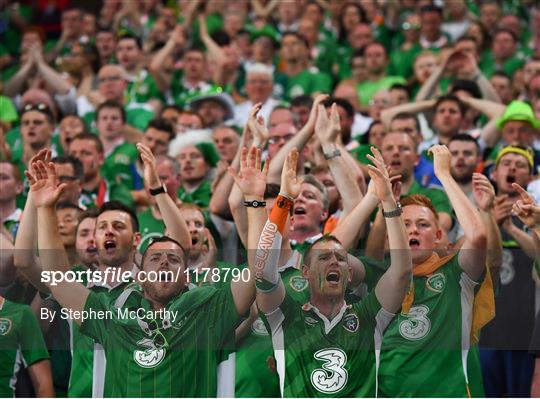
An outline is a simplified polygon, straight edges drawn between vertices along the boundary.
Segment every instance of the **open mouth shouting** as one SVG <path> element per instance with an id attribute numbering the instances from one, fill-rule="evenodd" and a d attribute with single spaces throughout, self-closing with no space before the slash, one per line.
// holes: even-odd
<path id="1" fill-rule="evenodd" d="M 412 250 L 418 249 L 420 246 L 420 242 L 419 240 L 415 238 L 411 238 L 409 241 L 409 245 Z"/>
<path id="2" fill-rule="evenodd" d="M 115 240 L 113 240 L 109 239 L 104 242 L 104 248 L 106 253 L 114 253 L 117 247 Z"/>
<path id="3" fill-rule="evenodd" d="M 339 285 L 341 278 L 341 274 L 339 271 L 335 270 L 331 270 L 329 271 L 328 271 L 325 277 L 325 279 L 329 284 L 330 285 Z"/>

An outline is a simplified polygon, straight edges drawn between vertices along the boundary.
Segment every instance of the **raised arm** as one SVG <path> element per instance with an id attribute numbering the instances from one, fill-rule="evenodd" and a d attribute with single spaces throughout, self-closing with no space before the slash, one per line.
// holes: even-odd
<path id="1" fill-rule="evenodd" d="M 156 82 L 157 87 L 162 91 L 167 91 L 169 88 L 171 83 L 172 73 L 168 72 L 163 67 L 168 57 L 172 55 L 175 49 L 181 49 L 185 48 L 186 42 L 184 27 L 181 25 L 177 25 L 166 43 L 154 56 L 150 62 L 148 69 Z"/>
<path id="2" fill-rule="evenodd" d="M 385 217 L 388 236 L 391 262 L 389 268 L 380 279 L 375 288 L 375 293 L 383 308 L 389 312 L 396 313 L 401 307 L 408 286 L 410 282 L 412 270 L 412 259 L 409 244 L 408 235 L 403 220 L 401 216 Z M 388 172 L 381 154 L 374 146 L 371 150 L 374 156 L 369 155 L 367 156 L 373 164 L 368 166 L 370 176 L 373 181 L 376 194 L 385 212 L 391 212 L 397 210 L 397 203 L 394 197 L 392 189 L 392 184 Z"/>
<path id="3" fill-rule="evenodd" d="M 14 265 L 30 282 L 34 286 L 41 292 L 48 294 L 50 292 L 47 286 L 41 282 L 41 275 L 42 267 L 39 259 L 36 255 L 37 241 L 38 241 L 37 232 L 37 210 L 33 199 L 34 193 L 30 191 L 27 198 L 15 240 Z M 43 149 L 30 160 L 29 165 L 41 160 L 47 163 L 51 160 L 51 153 L 48 149 Z"/>
<path id="4" fill-rule="evenodd" d="M 163 192 L 154 197 L 168 232 L 171 237 L 180 243 L 185 250 L 191 249 L 191 237 L 187 226 L 178 207 L 171 197 L 167 193 Z M 138 143 L 137 147 L 144 165 L 144 179 L 150 189 L 156 189 L 163 185 L 157 172 L 155 158 L 150 149 L 142 143 Z"/>
<path id="5" fill-rule="evenodd" d="M 414 113 L 414 114 L 428 110 L 431 110 L 435 104 L 435 99 L 429 100 L 417 101 L 392 107 L 386 109 L 381 112 L 381 119 L 386 129 L 390 127 L 391 122 L 395 116 L 401 113 Z"/>
<path id="6" fill-rule="evenodd" d="M 486 262 L 486 253 L 487 241 L 486 230 L 479 213 L 454 179 L 450 172 L 450 161 L 451 155 L 447 147 L 443 145 L 435 145 L 428 151 L 434 155 L 434 169 L 436 177 L 440 180 L 453 208 L 458 220 L 464 231 L 464 241 L 459 254 L 459 263 L 461 267 L 467 274 L 472 279 L 476 281 L 482 276 Z"/>
<path id="7" fill-rule="evenodd" d="M 258 243 L 253 268 L 255 272 L 257 291 L 257 304 L 261 311 L 267 314 L 278 308 L 285 298 L 285 289 L 278 271 L 282 236 L 286 227 L 286 222 L 294 201 L 300 191 L 301 182 L 297 175 L 298 150 L 292 149 L 287 158 L 282 173 L 281 190 L 262 232 L 251 230 L 251 224 L 249 230 L 250 242 L 257 241 Z"/>
<path id="8" fill-rule="evenodd" d="M 489 269 L 494 282 L 499 281 L 499 275 L 502 264 L 502 239 L 500 230 L 492 214 L 493 204 L 495 197 L 495 192 L 494 188 L 487 177 L 479 173 L 473 173 L 473 193 L 475 201 L 478 207 L 479 212 L 486 229 L 487 239 L 486 265 Z"/>
<path id="9" fill-rule="evenodd" d="M 40 251 L 40 257 L 44 271 L 50 272 L 68 269 L 69 263 L 67 255 L 58 232 L 55 207 L 61 193 L 66 187 L 66 183 L 58 184 L 54 163 L 45 164 L 42 160 L 30 164 L 30 169 L 25 173 L 30 183 L 30 189 L 33 195 L 34 203 L 37 208 L 38 247 Z M 83 311 L 85 304 L 90 291 L 81 284 L 60 279 L 57 284 L 49 284 L 49 288 L 57 301 L 64 307 L 77 311 Z M 77 323 L 81 322 L 79 318 L 74 318 Z"/>
<path id="10" fill-rule="evenodd" d="M 209 208 L 212 213 L 229 220 L 232 219 L 237 223 L 236 217 L 244 217 L 245 235 L 247 238 L 247 215 L 242 211 L 242 216 L 238 216 L 238 212 L 244 210 L 240 203 L 242 197 L 235 188 L 233 177 L 229 173 L 225 173 L 216 186 L 214 190 L 210 201 Z M 230 166 L 237 171 L 239 171 L 241 151 L 243 147 L 249 147 L 251 143 L 251 132 L 248 125 L 245 125 L 237 152 Z M 248 121 L 253 118 L 259 111 L 262 105 L 260 103 L 251 108 L 248 118 Z M 235 207 L 238 211 L 236 216 L 232 210 L 233 206 L 229 203 L 233 197 L 232 192 L 235 191 Z M 259 148 L 263 145 L 258 139 L 252 144 Z M 245 246 L 244 239 L 240 237 Z M 236 229 L 239 230 L 239 224 Z"/>
<path id="11" fill-rule="evenodd" d="M 239 280 L 231 282 L 231 289 L 238 313 L 242 315 L 248 311 L 255 299 L 255 283 L 257 272 L 254 261 L 255 257 L 255 249 L 258 242 L 258 235 L 263 228 L 266 218 L 266 211 L 265 207 L 254 207 L 250 206 L 246 208 L 249 226 L 248 231 L 248 262 L 250 270 L 250 278 L 246 281 Z M 239 172 L 232 168 L 229 168 L 229 172 L 233 177 L 236 183 L 243 195 L 245 201 L 255 201 L 262 202 L 266 185 L 266 179 L 268 171 L 268 166 L 267 162 L 261 172 L 261 150 L 255 147 L 251 147 L 249 151 L 243 146 L 241 155 L 240 168 Z"/>
<path id="12" fill-rule="evenodd" d="M 489 148 L 496 146 L 501 137 L 500 133 L 496 127 L 496 122 L 503 114 L 505 110 L 505 105 L 490 100 L 473 98 L 474 97 L 459 96 L 460 100 L 467 105 L 475 110 L 482 113 L 488 117 L 489 121 L 482 129 L 480 136 Z"/>
<path id="13" fill-rule="evenodd" d="M 341 153 L 342 150 L 338 150 L 338 142 L 341 129 L 339 115 L 337 111 L 336 104 L 332 104 L 330 117 L 328 117 L 325 107 L 319 103 L 315 128 L 315 132 L 327 160 L 330 171 L 333 177 L 338 191 L 342 199 L 343 205 L 343 213 L 342 217 L 350 213 L 363 197 L 357 183 L 353 178 L 347 163 Z"/>
<path id="14" fill-rule="evenodd" d="M 16 271 L 13 260 L 14 256 L 14 246 L 10 238 L 8 233 L 2 225 L 0 235 L 0 287 L 9 285 L 15 280 L 16 276 Z"/>
<path id="15" fill-rule="evenodd" d="M 294 148 L 301 152 L 314 133 L 315 125 L 317 120 L 317 116 L 320 104 L 329 97 L 325 94 L 321 94 L 316 97 L 313 103 L 309 118 L 305 126 L 290 140 L 281 148 L 272 160 L 269 172 L 269 183 L 280 183 L 281 174 L 285 161 L 290 151 Z"/>
<path id="16" fill-rule="evenodd" d="M 28 57 L 26 61 L 17 72 L 16 74 L 12 76 L 9 80 L 4 83 L 3 92 L 5 96 L 14 97 L 18 94 L 24 92 L 24 86 L 28 81 L 34 75 L 35 71 L 35 65 L 34 60 L 31 54 L 28 54 Z M 32 52 L 32 49 L 28 50 Z"/>
<path id="17" fill-rule="evenodd" d="M 48 87 L 56 94 L 60 94 L 64 95 L 68 93 L 73 87 L 67 80 L 62 77 L 62 75 L 49 66 L 44 60 L 41 46 L 34 46 L 31 50 L 30 56 L 34 58 L 35 64 L 37 68 L 38 73 L 45 81 Z"/>

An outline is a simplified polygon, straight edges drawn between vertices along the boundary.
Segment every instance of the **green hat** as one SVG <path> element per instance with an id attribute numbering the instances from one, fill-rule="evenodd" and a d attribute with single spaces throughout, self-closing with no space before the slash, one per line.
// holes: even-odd
<path id="1" fill-rule="evenodd" d="M 522 101 L 514 100 L 507 106 L 503 115 L 497 122 L 496 125 L 499 130 L 509 121 L 524 121 L 530 123 L 532 127 L 536 129 L 540 127 L 540 122 L 535 116 L 533 110 L 530 105 Z"/>
<path id="2" fill-rule="evenodd" d="M 195 147 L 202 153 L 203 157 L 208 164 L 212 167 L 216 167 L 220 157 L 214 144 L 210 142 L 201 142 L 196 144 L 195 143 Z"/>
<path id="3" fill-rule="evenodd" d="M 247 29 L 250 33 L 250 40 L 252 44 L 256 40 L 261 37 L 267 37 L 271 40 L 276 50 L 280 47 L 280 40 L 281 38 L 279 33 L 276 29 L 269 25 L 265 25 L 264 27 L 260 28 L 256 28 L 252 26 Z"/>
<path id="4" fill-rule="evenodd" d="M 228 93 L 224 92 L 222 88 L 214 85 L 205 91 L 200 93 L 189 101 L 189 105 L 192 110 L 197 111 L 202 102 L 210 100 L 214 101 L 218 103 L 222 106 L 225 111 L 225 120 L 232 119 L 234 116 L 234 101 Z"/>

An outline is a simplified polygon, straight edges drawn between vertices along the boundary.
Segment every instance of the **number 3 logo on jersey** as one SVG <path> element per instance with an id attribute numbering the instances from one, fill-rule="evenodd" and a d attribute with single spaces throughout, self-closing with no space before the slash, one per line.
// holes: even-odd
<path id="1" fill-rule="evenodd" d="M 314 358 L 323 362 L 322 369 L 315 369 L 311 374 L 311 380 L 312 384 L 319 392 L 331 394 L 338 392 L 344 388 L 348 379 L 348 372 L 344 367 L 347 361 L 347 356 L 342 350 L 335 348 L 330 348 L 317 351 L 314 355 Z"/>
<path id="2" fill-rule="evenodd" d="M 426 336 L 429 332 L 431 327 L 431 323 L 427 315 L 429 311 L 428 307 L 424 305 L 421 305 L 412 307 L 407 315 L 403 315 L 407 318 L 399 323 L 399 332 L 405 339 L 412 340 L 418 340 Z"/>
<path id="3" fill-rule="evenodd" d="M 166 351 L 164 348 L 156 348 L 152 341 L 152 340 L 144 338 L 136 343 L 139 345 L 145 346 L 149 349 L 143 350 L 135 350 L 133 355 L 136 363 L 140 366 L 144 368 L 151 368 L 155 367 L 161 363 L 165 357 Z"/>

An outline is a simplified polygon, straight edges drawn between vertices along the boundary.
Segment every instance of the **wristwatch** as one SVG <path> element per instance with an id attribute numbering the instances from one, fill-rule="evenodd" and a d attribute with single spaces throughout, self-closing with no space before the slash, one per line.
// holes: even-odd
<path id="1" fill-rule="evenodd" d="M 399 217 L 402 213 L 403 211 L 400 202 L 397 202 L 397 208 L 394 210 L 387 212 L 383 210 L 383 215 L 386 219 L 387 218 Z"/>
<path id="2" fill-rule="evenodd" d="M 326 160 L 330 160 L 336 157 L 341 156 L 341 152 L 339 149 L 335 149 L 329 153 L 323 153 L 324 157 Z"/>
<path id="3" fill-rule="evenodd" d="M 244 201 L 244 205 L 247 207 L 257 208 L 266 206 L 266 201 L 262 201 L 255 200 L 251 201 Z"/>
<path id="4" fill-rule="evenodd" d="M 160 187 L 152 189 L 152 188 L 149 189 L 149 193 L 153 196 L 155 196 L 162 193 L 167 193 L 167 191 L 165 185 L 162 184 Z"/>

